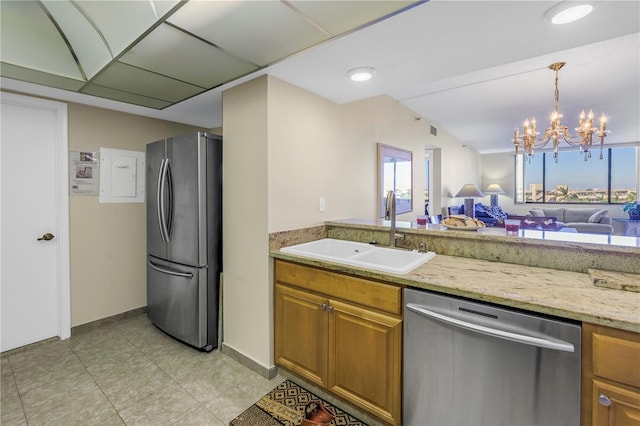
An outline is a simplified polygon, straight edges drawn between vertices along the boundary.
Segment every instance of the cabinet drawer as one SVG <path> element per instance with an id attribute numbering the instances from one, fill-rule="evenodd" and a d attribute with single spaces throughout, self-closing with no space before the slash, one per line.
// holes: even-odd
<path id="1" fill-rule="evenodd" d="M 636 387 L 640 387 L 640 337 L 633 333 L 629 333 L 629 338 L 633 337 L 633 340 L 594 333 L 592 342 L 593 354 L 593 374 L 597 376 Z"/>
<path id="2" fill-rule="evenodd" d="M 327 296 L 345 300 L 382 311 L 398 315 L 402 314 L 402 287 L 331 272 L 304 265 L 300 265 L 279 260 L 275 260 L 275 275 L 276 281 L 284 283 L 327 295 Z"/>

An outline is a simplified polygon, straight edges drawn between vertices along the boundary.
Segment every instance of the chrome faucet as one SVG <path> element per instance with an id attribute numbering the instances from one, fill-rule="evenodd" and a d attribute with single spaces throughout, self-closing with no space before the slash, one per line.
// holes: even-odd
<path id="1" fill-rule="evenodd" d="M 391 220 L 389 239 L 389 247 L 396 247 L 396 238 L 404 238 L 404 235 L 396 233 L 396 199 L 394 191 L 391 190 L 387 192 L 386 200 L 385 213 L 385 220 Z"/>

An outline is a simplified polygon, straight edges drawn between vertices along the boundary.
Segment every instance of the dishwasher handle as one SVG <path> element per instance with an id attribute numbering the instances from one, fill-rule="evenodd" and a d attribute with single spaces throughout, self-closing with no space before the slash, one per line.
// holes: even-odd
<path id="1" fill-rule="evenodd" d="M 566 352 L 575 352 L 574 344 L 558 340 L 551 340 L 533 336 L 506 331 L 480 325 L 450 317 L 427 309 L 423 306 L 417 304 L 409 303 L 406 306 L 408 310 L 416 313 L 445 323 L 457 327 L 502 339 L 538 347 L 551 349 Z"/>

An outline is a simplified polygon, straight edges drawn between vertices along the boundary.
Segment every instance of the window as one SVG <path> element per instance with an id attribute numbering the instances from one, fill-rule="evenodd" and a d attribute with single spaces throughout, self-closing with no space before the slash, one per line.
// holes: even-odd
<path id="1" fill-rule="evenodd" d="M 603 153 L 603 159 L 599 161 L 597 153 L 587 162 L 579 152 L 569 151 L 561 153 L 558 163 L 555 162 L 551 153 L 540 153 L 529 159 L 520 154 L 516 162 L 517 201 L 531 203 L 581 203 L 612 204 L 623 203 L 637 199 L 638 166 L 637 161 L 638 155 L 636 147 L 607 148 Z"/>
<path id="2" fill-rule="evenodd" d="M 378 155 L 378 174 L 379 176 L 378 189 L 380 197 L 380 217 L 385 217 L 386 197 L 388 191 L 393 190 L 395 194 L 396 202 L 396 214 L 411 212 L 413 208 L 412 201 L 412 181 L 413 177 L 412 160 L 412 151 L 377 143 Z"/>
<path id="3" fill-rule="evenodd" d="M 425 203 L 429 203 L 429 183 L 430 185 L 429 178 L 429 159 L 425 159 L 425 190 L 424 195 Z"/>

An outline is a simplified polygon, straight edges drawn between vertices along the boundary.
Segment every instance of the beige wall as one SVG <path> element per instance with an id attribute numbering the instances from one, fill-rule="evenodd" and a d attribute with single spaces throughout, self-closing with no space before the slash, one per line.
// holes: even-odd
<path id="1" fill-rule="evenodd" d="M 397 220 L 415 221 L 415 216 L 424 214 L 425 169 L 424 159 L 425 145 L 428 133 L 428 124 L 423 120 L 416 120 L 416 114 L 388 96 L 378 96 L 338 106 L 343 138 L 335 151 L 344 153 L 339 162 L 339 178 L 347 190 L 344 201 L 349 209 L 348 213 L 334 217 L 355 217 L 374 218 L 379 215 L 378 210 L 380 204 L 377 186 L 378 173 L 377 158 L 377 142 L 411 151 L 413 155 L 413 212 L 399 215 Z"/>
<path id="2" fill-rule="evenodd" d="M 223 93 L 223 248 L 223 343 L 267 368 L 271 366 L 272 325 L 271 316 L 271 291 L 269 285 L 270 266 L 268 250 L 268 138 L 267 77 L 261 77 Z"/>
<path id="3" fill-rule="evenodd" d="M 481 190 L 485 190 L 489 184 L 498 183 L 505 192 L 505 194 L 498 195 L 498 204 L 506 211 L 515 213 L 513 208 L 514 204 L 515 184 L 514 170 L 515 166 L 515 158 L 513 152 L 506 152 L 502 153 L 486 154 L 480 156 L 480 165 L 482 173 L 482 185 Z M 490 195 L 481 200 L 485 204 L 490 204 Z"/>
<path id="4" fill-rule="evenodd" d="M 265 76 L 223 92 L 224 163 L 224 285 L 223 320 L 225 344 L 267 368 L 273 366 L 273 340 L 271 264 L 268 253 L 268 233 L 322 224 L 326 220 L 349 217 L 375 217 L 377 176 L 376 143 L 380 142 L 412 150 L 415 158 L 424 159 L 425 124 L 415 120 L 413 113 L 388 97 L 383 96 L 340 106 L 270 76 Z M 414 203 L 414 213 L 405 215 L 410 220 L 423 210 L 422 197 L 424 190 L 424 161 L 414 162 L 414 194 L 420 194 L 420 200 Z M 326 200 L 327 211 L 319 212 L 318 199 L 322 195 Z"/>
<path id="5" fill-rule="evenodd" d="M 338 105 L 275 78 L 269 78 L 269 232 L 293 229 L 320 224 L 331 219 L 354 217 L 375 218 L 377 213 L 377 142 L 411 150 L 414 156 L 413 213 L 398 216 L 400 220 L 415 220 L 415 215 L 423 212 L 424 176 L 424 149 L 425 133 L 424 126 L 414 120 L 414 114 L 389 97 L 381 96 L 344 105 Z M 319 212 L 319 197 L 325 198 L 327 211 Z"/>
<path id="6" fill-rule="evenodd" d="M 71 319 L 72 327 L 146 305 L 146 224 L 144 203 L 110 204 L 99 204 L 97 196 L 70 196 Z M 98 151 L 102 147 L 144 152 L 146 143 L 163 138 L 195 130 L 193 127 L 79 104 L 68 103 L 69 150 Z"/>
<path id="7" fill-rule="evenodd" d="M 343 193 L 348 192 L 352 182 L 341 179 L 344 175 L 345 158 L 351 155 L 351 148 L 345 145 L 341 130 L 337 105 L 274 78 L 269 77 L 269 117 L 268 140 L 269 144 L 268 157 L 269 170 L 268 205 L 269 232 L 298 228 L 319 224 L 331 217 L 348 215 Z M 362 182 L 360 167 L 356 164 L 349 176 L 358 182 Z M 326 197 L 327 212 L 319 212 L 319 197 Z"/>
<path id="8" fill-rule="evenodd" d="M 476 150 L 460 141 L 442 129 L 438 129 L 438 136 L 428 135 L 427 144 L 429 148 L 434 150 L 433 179 L 434 192 L 430 205 L 430 214 L 441 214 L 446 215 L 448 206 L 462 205 L 464 200 L 455 196 L 465 183 L 475 183 L 482 191 L 480 156 Z"/>

